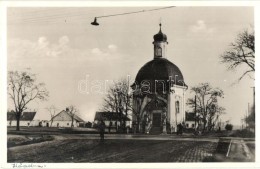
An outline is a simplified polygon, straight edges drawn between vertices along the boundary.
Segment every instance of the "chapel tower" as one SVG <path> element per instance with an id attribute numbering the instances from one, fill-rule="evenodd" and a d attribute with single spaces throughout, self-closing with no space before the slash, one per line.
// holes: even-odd
<path id="1" fill-rule="evenodd" d="M 154 43 L 153 41 L 154 47 L 154 58 L 167 58 L 167 46 L 168 42 L 167 41 L 167 37 L 166 35 L 162 33 L 161 28 L 161 23 L 159 24 L 160 28 L 159 32 L 155 35 L 154 36 Z"/>

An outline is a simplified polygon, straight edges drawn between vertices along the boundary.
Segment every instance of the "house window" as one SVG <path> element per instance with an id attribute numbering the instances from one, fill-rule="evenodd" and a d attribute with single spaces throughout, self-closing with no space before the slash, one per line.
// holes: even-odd
<path id="1" fill-rule="evenodd" d="M 195 126 L 195 124 L 192 124 L 192 128 L 196 127 Z"/>
<path id="2" fill-rule="evenodd" d="M 69 123 L 66 124 L 69 126 Z"/>
<path id="3" fill-rule="evenodd" d="M 175 104 L 176 109 L 176 113 L 180 113 L 179 108 L 179 101 L 176 101 Z"/>
<path id="4" fill-rule="evenodd" d="M 186 125 L 187 129 L 189 126 L 188 122 Z"/>

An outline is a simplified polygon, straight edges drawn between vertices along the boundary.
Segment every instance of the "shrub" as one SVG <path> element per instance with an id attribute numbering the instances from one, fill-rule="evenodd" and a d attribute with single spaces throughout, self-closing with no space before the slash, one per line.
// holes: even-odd
<path id="1" fill-rule="evenodd" d="M 231 131 L 233 129 L 233 125 L 231 124 L 226 124 L 225 129 L 229 131 Z"/>

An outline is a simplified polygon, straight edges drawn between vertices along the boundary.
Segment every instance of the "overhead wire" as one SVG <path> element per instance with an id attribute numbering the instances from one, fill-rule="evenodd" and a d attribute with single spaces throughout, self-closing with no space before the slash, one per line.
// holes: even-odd
<path id="1" fill-rule="evenodd" d="M 83 20 L 86 18 L 79 18 L 82 16 L 86 16 L 86 13 L 82 13 L 78 14 L 69 13 L 63 12 L 65 13 L 59 13 L 52 15 L 47 15 L 52 11 L 63 11 L 64 9 L 65 8 L 59 9 L 60 8 L 56 8 L 54 9 L 50 9 L 34 10 L 36 11 L 40 11 L 36 13 L 39 15 L 40 14 L 42 16 L 27 17 L 26 19 L 26 17 L 22 19 L 10 20 L 8 22 L 9 25 L 18 24 L 25 24 L 50 23 L 54 23 L 58 20 L 56 19 L 63 19 L 58 21 L 66 22 L 68 19 L 73 18 L 79 20 Z M 169 6 L 167 7 L 157 8 L 153 9 L 136 11 L 132 12 L 128 12 L 116 14 L 108 15 L 97 16 L 96 18 L 100 18 L 116 16 L 124 15 L 135 14 L 144 12 L 148 12 L 166 9 L 176 7 L 174 6 Z M 30 13 L 25 13 L 28 14 Z"/>
<path id="2" fill-rule="evenodd" d="M 176 7 L 174 6 L 168 6 L 170 7 L 157 8 L 155 9 L 145 10 L 130 12 L 123 13 L 108 15 L 98 16 L 94 18 L 99 18 L 110 17 L 115 16 L 126 15 L 140 13 L 153 11 L 165 9 L 170 8 Z"/>
<path id="3" fill-rule="evenodd" d="M 22 19 L 21 20 L 17 19 L 17 21 L 23 22 L 27 22 L 25 23 L 29 22 L 40 21 L 49 20 L 62 18 L 71 17 L 83 16 L 87 14 L 76 14 L 68 13 L 64 13 L 62 14 L 50 15 L 44 16 L 34 17 Z M 14 22 L 14 20 L 9 21 L 12 22 Z"/>

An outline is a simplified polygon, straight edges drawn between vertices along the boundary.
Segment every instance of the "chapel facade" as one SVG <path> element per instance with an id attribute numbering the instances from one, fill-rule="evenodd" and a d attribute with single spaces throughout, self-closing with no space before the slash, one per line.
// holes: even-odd
<path id="1" fill-rule="evenodd" d="M 131 86 L 133 90 L 133 116 L 132 121 L 134 130 L 138 132 L 156 134 L 169 133 L 177 131 L 177 125 L 185 121 L 185 92 L 188 87 L 185 82 L 182 74 L 180 70 L 177 66 L 167 59 L 167 44 L 168 46 L 167 36 L 162 32 L 160 23 L 160 29 L 158 33 L 153 36 L 154 55 L 153 59 L 145 64 L 139 71 L 135 79 L 135 83 Z"/>

